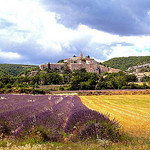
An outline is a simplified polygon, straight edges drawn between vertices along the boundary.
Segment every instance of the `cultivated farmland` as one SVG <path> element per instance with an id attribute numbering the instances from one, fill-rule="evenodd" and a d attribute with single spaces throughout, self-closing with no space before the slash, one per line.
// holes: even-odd
<path id="1" fill-rule="evenodd" d="M 37 142 L 44 142 L 46 141 L 55 142 L 76 141 L 102 139 L 113 142 L 117 142 L 123 139 L 119 127 L 118 123 L 113 120 L 111 120 L 106 116 L 96 111 L 92 110 L 88 108 L 83 104 L 78 96 L 68 96 L 62 95 L 64 96 L 46 95 L 21 95 L 1 94 L 0 97 L 0 142 L 8 138 L 19 139 L 23 140 L 24 139 L 31 139 Z"/>
<path id="2" fill-rule="evenodd" d="M 79 96 L 53 95 L 23 95 L 1 94 L 0 97 L 0 147 L 13 150 L 16 149 L 79 149 L 87 150 L 96 149 L 136 149 L 149 150 L 150 148 L 150 95 L 117 95 L 85 96 Z M 120 125 L 124 128 L 125 134 L 120 130 L 119 125 Z M 114 118 L 121 122 L 118 125 Z M 108 118 L 108 114 L 111 116 Z M 95 141 L 91 141 L 92 138 Z"/>
<path id="3" fill-rule="evenodd" d="M 120 123 L 126 132 L 133 135 L 139 136 L 150 137 L 150 95 L 102 95 L 100 96 L 80 96 L 82 102 L 89 108 L 100 112 L 101 113 L 105 114 L 109 114 L 111 119 L 114 118 L 120 121 Z"/>

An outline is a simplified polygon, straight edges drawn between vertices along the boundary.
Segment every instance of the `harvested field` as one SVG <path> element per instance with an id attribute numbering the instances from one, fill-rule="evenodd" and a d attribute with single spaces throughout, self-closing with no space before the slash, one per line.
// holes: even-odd
<path id="1" fill-rule="evenodd" d="M 109 114 L 111 119 L 115 118 L 116 119 L 120 121 L 120 123 L 126 132 L 130 134 L 135 136 L 149 138 L 150 136 L 150 95 L 103 95 L 99 96 L 80 96 L 82 102 L 89 108 L 93 110 L 99 111 L 101 113 L 105 114 Z"/>

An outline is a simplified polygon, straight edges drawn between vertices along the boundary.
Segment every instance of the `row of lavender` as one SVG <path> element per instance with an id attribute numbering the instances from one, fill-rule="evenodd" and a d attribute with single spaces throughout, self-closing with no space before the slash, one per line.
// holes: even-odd
<path id="1" fill-rule="evenodd" d="M 37 134 L 42 137 L 43 140 L 60 141 L 64 140 L 67 136 L 68 140 L 82 139 L 93 138 L 108 139 L 113 141 L 117 141 L 121 137 L 119 131 L 119 126 L 117 122 L 113 120 L 112 121 L 106 116 L 95 111 L 89 109 L 84 105 L 82 103 L 79 97 L 75 96 L 66 96 L 44 95 L 14 95 L 0 94 L 0 134 L 4 136 L 19 137 L 25 136 L 30 134 L 34 132 L 34 136 L 37 136 Z"/>

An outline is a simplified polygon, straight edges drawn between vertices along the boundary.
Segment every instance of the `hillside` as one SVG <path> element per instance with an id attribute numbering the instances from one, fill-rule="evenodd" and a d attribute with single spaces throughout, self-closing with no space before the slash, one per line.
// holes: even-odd
<path id="1" fill-rule="evenodd" d="M 20 73 L 34 67 L 38 67 L 34 65 L 28 65 L 14 64 L 0 64 L 0 75 L 7 74 L 9 74 L 15 76 L 19 75 Z"/>
<path id="2" fill-rule="evenodd" d="M 0 76 L 3 76 L 8 74 L 3 70 L 0 69 Z"/>
<path id="3" fill-rule="evenodd" d="M 109 67 L 110 67 L 123 70 L 123 71 L 128 69 L 130 67 L 135 66 L 141 64 L 147 63 L 150 62 L 150 56 L 132 56 L 128 57 L 123 57 L 113 58 L 104 62 L 103 64 Z"/>

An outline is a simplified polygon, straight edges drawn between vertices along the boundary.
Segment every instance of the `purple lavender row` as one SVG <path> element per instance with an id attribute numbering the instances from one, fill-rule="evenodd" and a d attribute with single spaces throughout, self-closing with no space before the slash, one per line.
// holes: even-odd
<path id="1" fill-rule="evenodd" d="M 23 134 L 21 133 L 25 131 L 23 130 L 28 130 L 34 126 L 34 128 L 42 128 L 46 133 L 47 129 L 50 133 L 49 137 L 51 140 L 51 135 L 55 135 L 55 134 L 60 137 L 62 137 L 62 133 L 61 135 L 62 130 L 64 130 L 65 125 L 72 108 L 71 105 L 71 98 L 73 97 L 67 96 L 54 96 L 50 97 L 54 99 L 52 99 L 53 103 L 52 108 L 49 110 L 38 114 L 32 117 L 28 118 L 23 122 L 22 121 L 21 129 L 19 126 L 18 128 L 14 134 L 18 135 Z M 53 138 L 56 139 L 58 138 Z"/>
<path id="2" fill-rule="evenodd" d="M 32 106 L 35 102 L 36 104 L 47 100 L 48 102 L 48 96 L 44 95 L 45 96 L 40 96 L 24 95 L 18 95 L 0 94 L 0 113 L 6 112 L 18 109 L 24 107 L 28 106 Z"/>
<path id="3" fill-rule="evenodd" d="M 59 140 L 63 138 L 63 131 L 69 134 L 76 134 L 77 137 L 84 138 L 95 137 L 100 136 L 100 138 L 107 138 L 112 140 L 112 135 L 115 135 L 115 137 L 119 137 L 118 127 L 119 129 L 118 123 L 114 120 L 111 121 L 108 117 L 95 111 L 88 109 L 81 101 L 79 97 L 75 96 L 64 96 L 46 95 L 42 96 L 22 95 L 6 95 L 2 94 L 4 95 L 0 95 L 0 108 L 2 109 L 0 115 L 0 132 L 5 132 L 11 134 L 9 135 L 21 136 L 25 133 L 29 133 L 33 129 L 39 130 L 42 134 L 46 135 L 47 139 L 55 141 Z"/>

